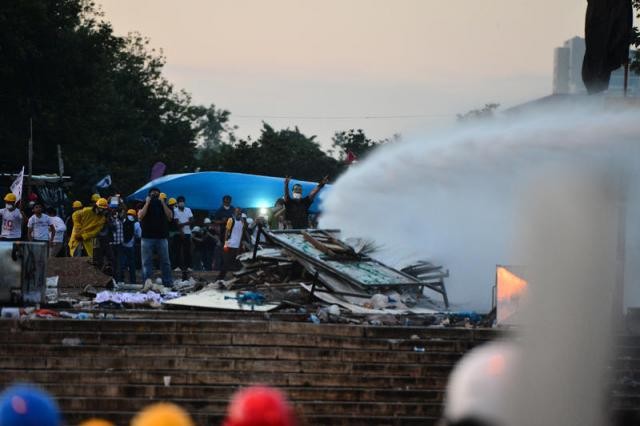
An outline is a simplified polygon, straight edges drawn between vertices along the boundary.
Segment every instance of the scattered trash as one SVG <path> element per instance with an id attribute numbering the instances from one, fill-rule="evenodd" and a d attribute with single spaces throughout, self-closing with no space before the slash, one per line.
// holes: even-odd
<path id="1" fill-rule="evenodd" d="M 59 313 L 53 310 L 47 309 L 36 309 L 34 312 L 35 316 L 39 317 L 40 318 L 56 318 L 60 316 Z"/>
<path id="2" fill-rule="evenodd" d="M 336 317 L 340 316 L 341 312 L 340 308 L 336 305 L 335 304 L 330 306 L 329 305 L 328 312 L 329 314 L 334 316 Z"/>
<path id="3" fill-rule="evenodd" d="M 20 308 L 16 307 L 5 307 L 1 309 L 0 313 L 0 317 L 4 319 L 16 319 L 20 318 Z"/>
<path id="4" fill-rule="evenodd" d="M 319 318 L 315 314 L 311 314 L 309 317 L 309 321 L 315 324 L 320 324 L 321 322 Z"/>
<path id="5" fill-rule="evenodd" d="M 389 298 L 385 295 L 381 294 L 376 294 L 371 297 L 369 304 L 370 303 L 373 309 L 384 309 L 388 306 L 389 302 Z"/>
<path id="6" fill-rule="evenodd" d="M 414 352 L 423 353 L 426 351 L 424 347 L 420 347 L 416 346 L 413 348 Z"/>
<path id="7" fill-rule="evenodd" d="M 163 376 L 163 382 L 165 387 L 169 387 L 170 386 L 172 377 L 170 376 Z"/>
<path id="8" fill-rule="evenodd" d="M 46 285 L 45 298 L 48 304 L 54 304 L 58 302 L 58 294 L 59 296 L 58 288 L 59 276 L 46 277 Z"/>
<path id="9" fill-rule="evenodd" d="M 62 339 L 62 345 L 65 346 L 78 346 L 82 345 L 82 342 L 80 338 L 66 338 Z"/>
<path id="10" fill-rule="evenodd" d="M 92 285 L 89 285 L 85 286 L 82 293 L 80 294 L 85 295 L 91 297 L 95 297 L 98 293 L 98 291 Z"/>
<path id="11" fill-rule="evenodd" d="M 419 340 L 421 339 L 420 336 L 413 334 L 415 335 L 411 335 L 410 338 L 410 340 Z"/>
<path id="12" fill-rule="evenodd" d="M 180 296 L 179 294 L 174 292 L 167 292 L 163 295 L 153 291 L 149 291 L 145 293 L 137 293 L 115 292 L 106 290 L 99 293 L 95 297 L 94 302 L 100 304 L 106 302 L 113 302 L 117 304 L 142 305 L 153 303 L 160 305 L 165 300 L 169 300 Z"/>

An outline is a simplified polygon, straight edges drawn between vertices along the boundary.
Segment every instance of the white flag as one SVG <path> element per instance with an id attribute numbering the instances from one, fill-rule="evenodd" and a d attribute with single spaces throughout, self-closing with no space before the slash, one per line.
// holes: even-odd
<path id="1" fill-rule="evenodd" d="M 23 187 L 24 173 L 24 166 L 21 171 L 17 177 L 11 185 L 10 190 L 16 197 L 19 202 L 21 199 Z"/>
<path id="2" fill-rule="evenodd" d="M 109 175 L 107 175 L 97 183 L 96 184 L 95 186 L 98 188 L 107 188 L 111 186 L 112 182 L 111 176 Z"/>

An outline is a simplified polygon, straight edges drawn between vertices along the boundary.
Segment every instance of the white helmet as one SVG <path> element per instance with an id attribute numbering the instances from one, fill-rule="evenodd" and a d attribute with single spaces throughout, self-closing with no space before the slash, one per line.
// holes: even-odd
<path id="1" fill-rule="evenodd" d="M 192 232 L 196 233 L 200 233 L 202 230 L 199 226 L 195 226 L 194 228 L 193 226 Z"/>
<path id="2" fill-rule="evenodd" d="M 454 424 L 465 419 L 474 419 L 489 424 L 508 424 L 509 412 L 509 396 L 511 381 L 519 354 L 518 348 L 512 342 L 496 341 L 475 348 L 463 357 L 451 373 L 447 389 L 444 417 L 448 424 Z"/>

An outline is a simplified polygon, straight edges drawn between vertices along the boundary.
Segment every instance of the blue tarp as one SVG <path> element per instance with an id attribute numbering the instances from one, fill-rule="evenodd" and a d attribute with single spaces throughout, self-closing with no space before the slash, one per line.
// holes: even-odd
<path id="1" fill-rule="evenodd" d="M 150 187 L 157 187 L 169 197 L 186 196 L 186 205 L 193 209 L 212 211 L 220 207 L 222 203 L 222 197 L 227 194 L 232 196 L 234 207 L 253 208 L 273 207 L 277 199 L 283 197 L 284 187 L 284 178 L 224 172 L 201 172 L 194 173 L 167 175 L 149 182 L 128 197 L 129 200 L 145 200 Z M 300 183 L 303 187 L 303 195 L 307 195 L 317 184 L 312 182 L 299 181 L 291 179 L 290 188 L 296 183 Z M 309 212 L 316 213 L 320 210 L 319 197 L 316 198 Z M 330 186 L 326 186 L 322 191 L 326 191 Z"/>

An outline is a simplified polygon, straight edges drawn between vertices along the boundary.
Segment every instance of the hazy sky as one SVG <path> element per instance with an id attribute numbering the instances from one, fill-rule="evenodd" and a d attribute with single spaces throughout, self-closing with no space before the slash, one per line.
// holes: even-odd
<path id="1" fill-rule="evenodd" d="M 364 129 L 370 136 L 382 138 L 397 133 L 409 135 L 451 123 L 456 114 L 494 101 L 506 107 L 551 93 L 553 49 L 571 36 L 582 35 L 586 0 L 196 0 L 98 0 L 118 35 L 137 31 L 150 38 L 153 47 L 162 48 L 167 58 L 166 76 L 179 88 L 187 89 L 198 103 L 213 104 L 231 110 L 233 123 L 239 126 L 238 136 L 256 135 L 262 119 L 279 128 L 298 126 L 306 134 L 316 134 L 320 142 L 327 147 L 334 131 L 355 127 Z"/>

